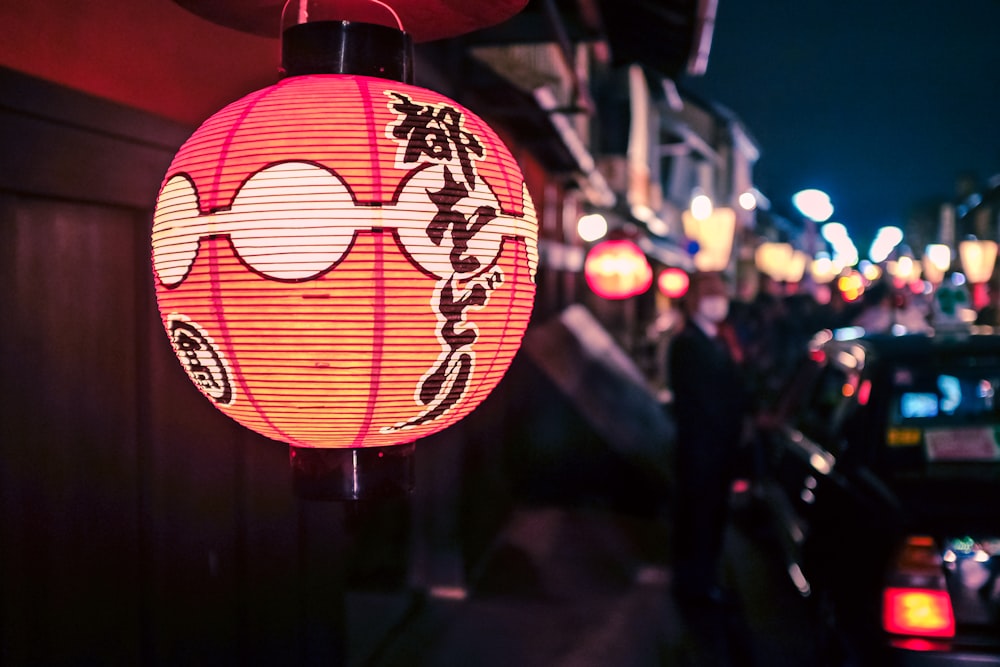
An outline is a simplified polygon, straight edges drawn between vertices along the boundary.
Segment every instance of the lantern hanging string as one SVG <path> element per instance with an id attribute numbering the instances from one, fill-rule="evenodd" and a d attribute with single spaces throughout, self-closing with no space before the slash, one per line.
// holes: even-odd
<path id="1" fill-rule="evenodd" d="M 292 2 L 299 2 L 297 24 L 304 24 L 309 21 L 308 0 L 287 0 L 282 11 L 283 18 Z M 390 13 L 400 31 L 405 32 L 403 24 L 398 14 L 392 7 L 381 0 L 368 0 L 381 7 Z"/>
<path id="2" fill-rule="evenodd" d="M 404 27 L 400 18 L 396 11 L 390 6 L 381 0 L 369 0 L 372 2 L 382 7 L 388 11 L 393 17 L 396 23 L 398 28 L 401 32 L 405 32 Z"/>

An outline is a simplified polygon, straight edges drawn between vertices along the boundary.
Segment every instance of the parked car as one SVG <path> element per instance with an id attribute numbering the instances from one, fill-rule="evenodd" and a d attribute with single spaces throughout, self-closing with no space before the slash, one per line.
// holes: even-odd
<path id="1" fill-rule="evenodd" d="M 817 613 L 823 660 L 832 665 L 1000 665 L 1000 444 L 1000 335 L 967 331 L 947 334 L 867 335 L 856 328 L 818 333 L 775 407 L 761 442 L 761 470 L 756 483 L 757 496 L 773 522 L 791 580 Z"/>

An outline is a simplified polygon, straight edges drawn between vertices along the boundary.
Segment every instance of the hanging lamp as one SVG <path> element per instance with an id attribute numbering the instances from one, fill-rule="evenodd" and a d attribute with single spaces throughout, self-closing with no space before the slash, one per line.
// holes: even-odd
<path id="1" fill-rule="evenodd" d="M 587 284 L 594 293 L 603 298 L 613 300 L 627 299 L 646 292 L 652 283 L 653 274 L 652 269 L 642 250 L 632 240 L 625 238 L 615 238 L 602 241 L 594 246 L 588 251 L 584 264 L 584 274 Z"/>
<path id="2" fill-rule="evenodd" d="M 282 78 L 277 83 L 239 99 L 207 119 L 178 151 L 163 180 L 153 215 L 151 254 L 161 320 L 179 361 L 195 385 L 220 411 L 256 432 L 289 445 L 294 487 L 299 496 L 321 499 L 359 499 L 411 491 L 414 441 L 450 426 L 471 412 L 498 384 L 518 348 L 532 309 L 537 261 L 537 220 L 521 171 L 507 147 L 482 119 L 446 96 L 412 85 L 411 41 L 389 5 L 372 0 L 391 15 L 395 26 L 340 20 L 326 3 L 291 1 L 282 15 Z"/>

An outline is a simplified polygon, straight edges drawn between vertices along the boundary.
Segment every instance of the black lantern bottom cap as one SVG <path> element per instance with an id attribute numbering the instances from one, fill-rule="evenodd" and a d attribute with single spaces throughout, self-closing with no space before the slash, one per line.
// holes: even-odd
<path id="1" fill-rule="evenodd" d="M 327 448 L 288 447 L 295 495 L 306 500 L 339 501 L 402 497 L 409 494 L 413 488 L 415 443 L 381 447 Z"/>

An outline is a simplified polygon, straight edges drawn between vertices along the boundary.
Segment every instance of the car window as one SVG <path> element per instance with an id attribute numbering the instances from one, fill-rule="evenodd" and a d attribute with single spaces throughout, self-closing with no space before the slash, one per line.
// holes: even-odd
<path id="1" fill-rule="evenodd" d="M 832 365 L 826 365 L 820 370 L 813 383 L 806 391 L 807 398 L 797 416 L 797 428 L 805 435 L 824 448 L 831 450 L 837 450 L 835 434 L 845 405 L 857 389 L 857 382 L 840 368 Z"/>
<path id="2" fill-rule="evenodd" d="M 793 418 L 802 408 L 822 369 L 822 365 L 811 359 L 803 357 L 795 371 L 782 383 L 781 390 L 777 398 L 770 407 L 774 412 L 782 417 L 794 420 Z"/>
<path id="3" fill-rule="evenodd" d="M 1000 367 L 993 365 L 983 366 L 967 361 L 963 363 L 928 365 L 902 365 L 893 371 L 887 438 L 890 454 L 899 465 L 945 464 L 959 462 L 1000 463 L 1000 445 L 997 440 L 1000 428 Z"/>

